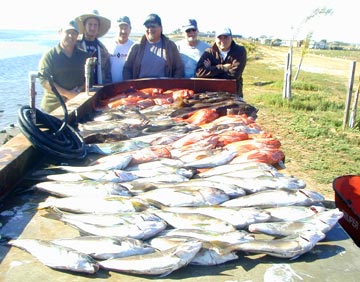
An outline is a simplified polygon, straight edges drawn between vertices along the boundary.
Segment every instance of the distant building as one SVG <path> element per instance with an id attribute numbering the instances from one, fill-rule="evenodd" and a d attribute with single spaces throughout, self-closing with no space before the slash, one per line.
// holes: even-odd
<path id="1" fill-rule="evenodd" d="M 311 42 L 310 40 L 309 47 L 311 49 L 329 49 L 328 45 L 326 40 L 322 40 L 317 42 L 312 40 Z"/>

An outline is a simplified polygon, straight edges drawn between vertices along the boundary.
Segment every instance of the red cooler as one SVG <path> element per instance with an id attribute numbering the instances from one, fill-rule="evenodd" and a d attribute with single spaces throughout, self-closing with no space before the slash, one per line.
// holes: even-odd
<path id="1" fill-rule="evenodd" d="M 333 188 L 335 192 L 335 204 L 338 209 L 344 213 L 344 215 L 339 221 L 340 224 L 354 241 L 359 248 L 360 246 L 360 175 L 346 175 L 335 178 L 333 182 Z"/>

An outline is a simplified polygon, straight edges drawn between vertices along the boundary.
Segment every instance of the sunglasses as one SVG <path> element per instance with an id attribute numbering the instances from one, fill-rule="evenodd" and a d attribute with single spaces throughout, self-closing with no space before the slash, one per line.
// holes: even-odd
<path id="1" fill-rule="evenodd" d="M 220 39 L 224 40 L 225 38 L 225 40 L 229 38 L 231 36 L 225 35 L 222 35 L 218 36 L 218 39 Z"/>
<path id="2" fill-rule="evenodd" d="M 196 32 L 198 30 L 194 29 L 188 29 L 187 28 L 186 33 L 192 32 Z"/>
<path id="3" fill-rule="evenodd" d="M 156 24 L 148 24 L 144 26 L 148 29 L 151 28 L 156 28 L 160 26 Z"/>

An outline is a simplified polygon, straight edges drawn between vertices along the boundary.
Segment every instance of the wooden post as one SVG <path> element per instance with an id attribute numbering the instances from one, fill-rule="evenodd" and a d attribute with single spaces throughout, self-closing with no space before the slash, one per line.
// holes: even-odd
<path id="1" fill-rule="evenodd" d="M 287 98 L 287 92 L 288 86 L 287 88 L 288 83 L 287 76 L 288 78 L 287 71 L 288 73 L 289 57 L 289 53 L 287 53 L 286 62 L 285 60 L 284 76 L 283 94 L 283 99 Z"/>
<path id="2" fill-rule="evenodd" d="M 287 54 L 286 63 L 285 61 L 284 77 L 283 94 L 283 98 L 290 99 L 291 99 L 291 85 L 292 67 L 292 55 L 291 48 Z"/>
<path id="3" fill-rule="evenodd" d="M 354 128 L 356 120 L 357 107 L 358 103 L 360 87 L 360 85 L 359 83 L 357 90 L 355 94 L 352 108 L 349 120 L 349 126 L 350 128 Z M 360 81 L 358 82 L 360 83 Z"/>
<path id="4" fill-rule="evenodd" d="M 356 66 L 356 61 L 352 61 L 351 66 L 351 75 L 349 80 L 349 84 L 348 91 L 346 99 L 344 115 L 343 122 L 343 131 L 345 128 L 349 118 L 349 112 L 351 100 L 352 95 L 354 78 Z"/>
<path id="5" fill-rule="evenodd" d="M 290 46 L 289 53 L 289 58 L 288 71 L 287 76 L 288 74 L 287 81 L 288 79 L 287 90 L 287 99 L 291 99 L 292 97 L 291 88 L 292 72 L 292 56 L 293 58 L 292 46 Z"/>

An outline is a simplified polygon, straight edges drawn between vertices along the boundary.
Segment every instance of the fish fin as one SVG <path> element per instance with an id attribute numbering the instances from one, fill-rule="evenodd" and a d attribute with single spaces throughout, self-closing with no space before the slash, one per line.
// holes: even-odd
<path id="1" fill-rule="evenodd" d="M 175 269 L 170 269 L 170 270 L 158 276 L 160 278 L 164 277 L 172 273 Z"/>
<path id="2" fill-rule="evenodd" d="M 153 199 L 143 198 L 145 199 L 141 198 L 141 200 L 145 201 L 150 204 L 150 205 L 155 207 L 159 209 L 162 209 L 166 207 L 165 205 L 160 202 Z"/>
<path id="3" fill-rule="evenodd" d="M 46 213 L 42 215 L 43 217 L 56 220 L 61 220 L 63 213 L 58 208 L 51 206 L 45 208 Z"/>

